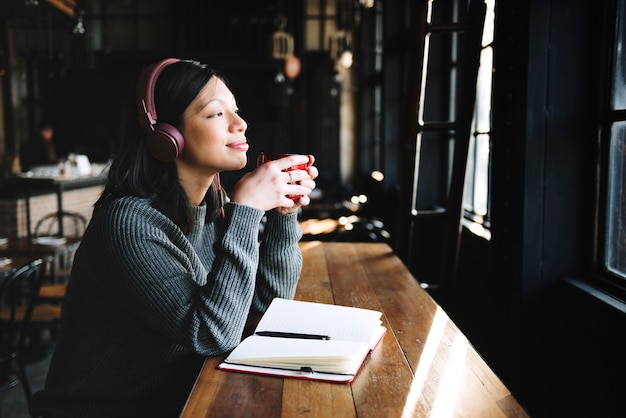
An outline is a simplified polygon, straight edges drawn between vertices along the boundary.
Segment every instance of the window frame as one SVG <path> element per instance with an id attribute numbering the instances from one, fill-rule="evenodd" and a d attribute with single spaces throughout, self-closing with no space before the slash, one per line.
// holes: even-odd
<path id="1" fill-rule="evenodd" d="M 487 9 L 483 31 L 487 30 L 488 19 L 493 19 L 490 27 L 493 33 L 489 34 L 483 33 L 483 39 L 480 64 L 482 67 L 484 63 L 483 56 L 486 50 L 491 50 L 491 67 L 489 70 L 493 76 L 490 79 L 489 110 L 489 126 L 487 130 L 477 128 L 477 118 L 479 94 L 478 87 L 477 87 L 475 107 L 473 113 L 472 130 L 468 155 L 468 160 L 466 174 L 466 179 L 463 203 L 463 218 L 470 223 L 479 225 L 481 230 L 490 228 L 491 184 L 491 147 L 493 123 L 492 118 L 493 96 L 493 80 L 495 49 L 495 1 L 493 1 L 492 10 Z M 478 152 L 476 148 L 478 140 L 482 136 L 486 136 L 488 140 L 489 152 L 487 164 L 487 179 L 486 192 L 485 213 L 479 213 L 476 209 L 475 204 L 476 186 L 475 182 L 477 170 L 476 169 L 476 156 Z M 483 71 L 488 71 L 485 69 L 480 67 L 479 74 Z M 470 199 L 472 203 L 467 203 Z M 471 183 L 468 181 L 471 177 Z"/>
<path id="2" fill-rule="evenodd" d="M 607 234 L 609 195 L 609 171 L 611 162 L 612 128 L 617 122 L 626 122 L 626 109 L 612 109 L 612 100 L 614 73 L 616 69 L 616 40 L 620 22 L 622 26 L 621 30 L 626 32 L 626 0 L 616 0 L 604 5 L 605 24 L 601 27 L 607 28 L 603 34 L 605 49 L 600 65 L 602 66 L 602 78 L 598 101 L 598 146 L 596 194 L 595 199 L 595 217 L 593 273 L 591 283 L 626 302 L 626 274 L 622 276 L 610 270 L 607 265 Z M 619 12 L 624 14 L 620 19 Z M 626 53 L 622 53 L 625 57 Z"/>

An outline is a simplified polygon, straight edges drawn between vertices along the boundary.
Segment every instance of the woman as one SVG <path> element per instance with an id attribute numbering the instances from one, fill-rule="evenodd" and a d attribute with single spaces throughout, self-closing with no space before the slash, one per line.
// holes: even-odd
<path id="1" fill-rule="evenodd" d="M 295 155 L 261 165 L 241 178 L 224 204 L 219 183 L 219 172 L 243 169 L 247 160 L 246 122 L 239 116 L 235 98 L 221 77 L 206 66 L 195 62 L 172 59 L 159 62 L 145 70 L 137 84 L 137 103 L 144 133 L 127 144 L 125 151 L 112 165 L 104 192 L 96 204 L 93 217 L 76 254 L 59 336 L 44 389 L 33 397 L 31 413 L 47 417 L 179 416 L 205 357 L 224 353 L 238 345 L 249 312 L 263 312 L 274 297 L 293 298 L 302 260 L 298 242 L 302 233 L 296 219 L 298 208 L 307 205 L 319 171 L 310 164 L 307 170 L 283 171 L 295 165 L 313 162 L 312 156 Z M 267 218 L 259 241 L 260 226 L 263 216 Z M 294 201 L 286 195 L 302 195 Z"/>

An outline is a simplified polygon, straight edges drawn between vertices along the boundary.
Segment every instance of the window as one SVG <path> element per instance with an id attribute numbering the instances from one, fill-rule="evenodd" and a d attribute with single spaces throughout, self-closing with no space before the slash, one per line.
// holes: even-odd
<path id="1" fill-rule="evenodd" d="M 624 217 L 626 213 L 626 194 L 624 190 L 626 183 L 625 155 L 626 149 L 626 122 L 622 121 L 613 122 L 610 134 L 610 144 L 608 181 L 607 206 L 606 214 L 607 220 L 605 235 L 606 254 L 605 259 L 606 268 L 610 271 L 623 277 L 626 277 L 626 221 Z"/>
<path id="2" fill-rule="evenodd" d="M 305 27 L 306 51 L 324 51 L 329 49 L 329 39 L 330 35 L 336 32 L 335 16 L 336 10 L 335 0 L 307 0 L 306 4 Z"/>
<path id="3" fill-rule="evenodd" d="M 463 207 L 467 219 L 485 227 L 489 227 L 489 197 L 491 126 L 491 103 L 492 95 L 493 51 L 495 12 L 494 14 L 495 0 L 486 0 L 487 6 L 483 33 L 480 63 L 477 80 L 476 100 L 472 124 L 472 133 L 469 146 Z"/>
<path id="4" fill-rule="evenodd" d="M 600 209 L 600 220 L 604 220 L 604 226 L 599 235 L 601 239 L 600 246 L 600 263 L 602 270 L 608 273 L 612 282 L 619 284 L 621 288 L 626 286 L 626 63 L 626 4 L 626 0 L 618 0 L 616 4 L 614 24 L 611 28 L 612 48 L 609 63 L 609 93 L 605 100 L 607 110 L 602 120 L 601 133 L 602 146 L 606 149 L 606 164 L 602 167 L 605 171 L 602 177 L 604 184 L 600 186 L 604 191 Z"/>

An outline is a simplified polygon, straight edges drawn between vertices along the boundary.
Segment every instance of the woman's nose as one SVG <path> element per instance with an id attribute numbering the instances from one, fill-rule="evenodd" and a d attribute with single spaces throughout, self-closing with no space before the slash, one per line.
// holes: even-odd
<path id="1" fill-rule="evenodd" d="M 232 125 L 236 131 L 237 130 L 243 131 L 247 130 L 247 124 L 246 122 L 239 114 L 235 113 L 234 116 L 234 120 L 232 124 Z"/>

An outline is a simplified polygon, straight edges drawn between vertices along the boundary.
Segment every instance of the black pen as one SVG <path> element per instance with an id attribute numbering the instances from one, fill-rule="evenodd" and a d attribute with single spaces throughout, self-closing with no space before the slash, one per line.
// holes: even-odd
<path id="1" fill-rule="evenodd" d="M 330 336 L 324 335 L 311 334 L 297 333 L 286 332 L 272 331 L 259 331 L 254 333 L 260 336 L 277 337 L 288 338 L 305 339 L 326 340 L 330 340 Z"/>

